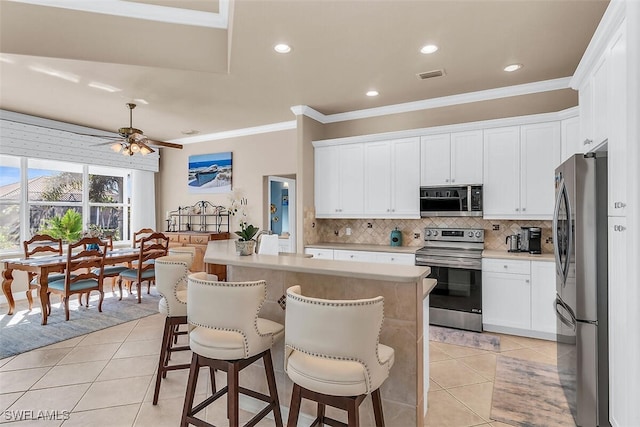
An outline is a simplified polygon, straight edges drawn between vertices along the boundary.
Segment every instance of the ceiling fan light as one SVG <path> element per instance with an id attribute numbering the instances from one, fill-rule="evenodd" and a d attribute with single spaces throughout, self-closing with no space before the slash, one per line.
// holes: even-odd
<path id="1" fill-rule="evenodd" d="M 142 146 L 140 149 L 140 153 L 143 155 L 151 154 L 152 150 L 145 146 Z"/>
<path id="2" fill-rule="evenodd" d="M 122 145 L 119 143 L 115 143 L 110 146 L 110 147 L 114 152 L 119 153 L 122 149 Z"/>
<path id="3" fill-rule="evenodd" d="M 130 151 L 134 153 L 135 153 L 139 152 L 141 148 L 140 147 L 136 142 L 130 144 Z"/>

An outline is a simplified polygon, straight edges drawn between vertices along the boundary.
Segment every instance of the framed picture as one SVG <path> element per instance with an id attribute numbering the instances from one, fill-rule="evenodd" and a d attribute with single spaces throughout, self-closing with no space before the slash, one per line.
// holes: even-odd
<path id="1" fill-rule="evenodd" d="M 189 156 L 188 163 L 188 192 L 201 194 L 204 193 L 220 193 L 231 192 L 232 188 L 232 152 L 219 153 L 196 155 Z"/>

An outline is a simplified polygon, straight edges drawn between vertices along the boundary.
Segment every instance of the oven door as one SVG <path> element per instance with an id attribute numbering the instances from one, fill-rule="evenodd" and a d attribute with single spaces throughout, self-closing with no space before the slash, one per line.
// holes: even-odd
<path id="1" fill-rule="evenodd" d="M 481 276 L 481 268 L 462 267 L 461 265 L 466 263 L 473 264 L 473 260 L 466 260 L 456 266 L 434 263 L 430 263 L 431 272 L 428 278 L 433 278 L 437 280 L 437 284 L 430 294 L 430 307 L 474 313 L 480 314 L 482 311 Z"/>

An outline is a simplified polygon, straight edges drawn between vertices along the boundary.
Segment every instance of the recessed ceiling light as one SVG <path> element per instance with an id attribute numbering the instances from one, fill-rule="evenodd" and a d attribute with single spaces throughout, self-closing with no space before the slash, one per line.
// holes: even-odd
<path id="1" fill-rule="evenodd" d="M 435 52 L 438 50 L 438 46 L 431 44 L 427 45 L 426 45 L 421 48 L 420 52 L 424 54 L 430 54 Z"/>
<path id="2" fill-rule="evenodd" d="M 279 53 L 288 53 L 292 50 L 290 46 L 286 44 L 278 44 L 274 46 L 274 50 Z"/>
<path id="3" fill-rule="evenodd" d="M 102 90 L 113 93 L 114 92 L 118 92 L 122 90 L 120 89 L 103 83 L 97 82 L 91 82 L 87 85 L 90 87 Z"/>
<path id="4" fill-rule="evenodd" d="M 366 95 L 370 97 L 374 97 L 379 95 L 379 92 L 375 90 L 371 90 L 367 92 Z"/>
<path id="5" fill-rule="evenodd" d="M 187 129 L 189 130 L 182 130 L 181 133 L 185 135 L 195 135 L 199 133 L 199 131 L 197 130 L 191 129 Z"/>
<path id="6" fill-rule="evenodd" d="M 521 64 L 513 64 L 506 66 L 503 71 L 510 72 L 516 71 L 522 68 L 524 66 Z"/>

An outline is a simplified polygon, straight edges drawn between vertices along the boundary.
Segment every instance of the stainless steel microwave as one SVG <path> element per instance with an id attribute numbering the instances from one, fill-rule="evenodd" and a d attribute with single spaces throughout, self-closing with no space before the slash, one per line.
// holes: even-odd
<path id="1" fill-rule="evenodd" d="M 435 216 L 446 217 L 469 216 L 482 216 L 482 205 L 483 201 L 482 192 L 482 185 L 470 185 L 466 186 L 434 187 L 420 187 L 420 207 L 421 217 L 431 217 Z"/>

